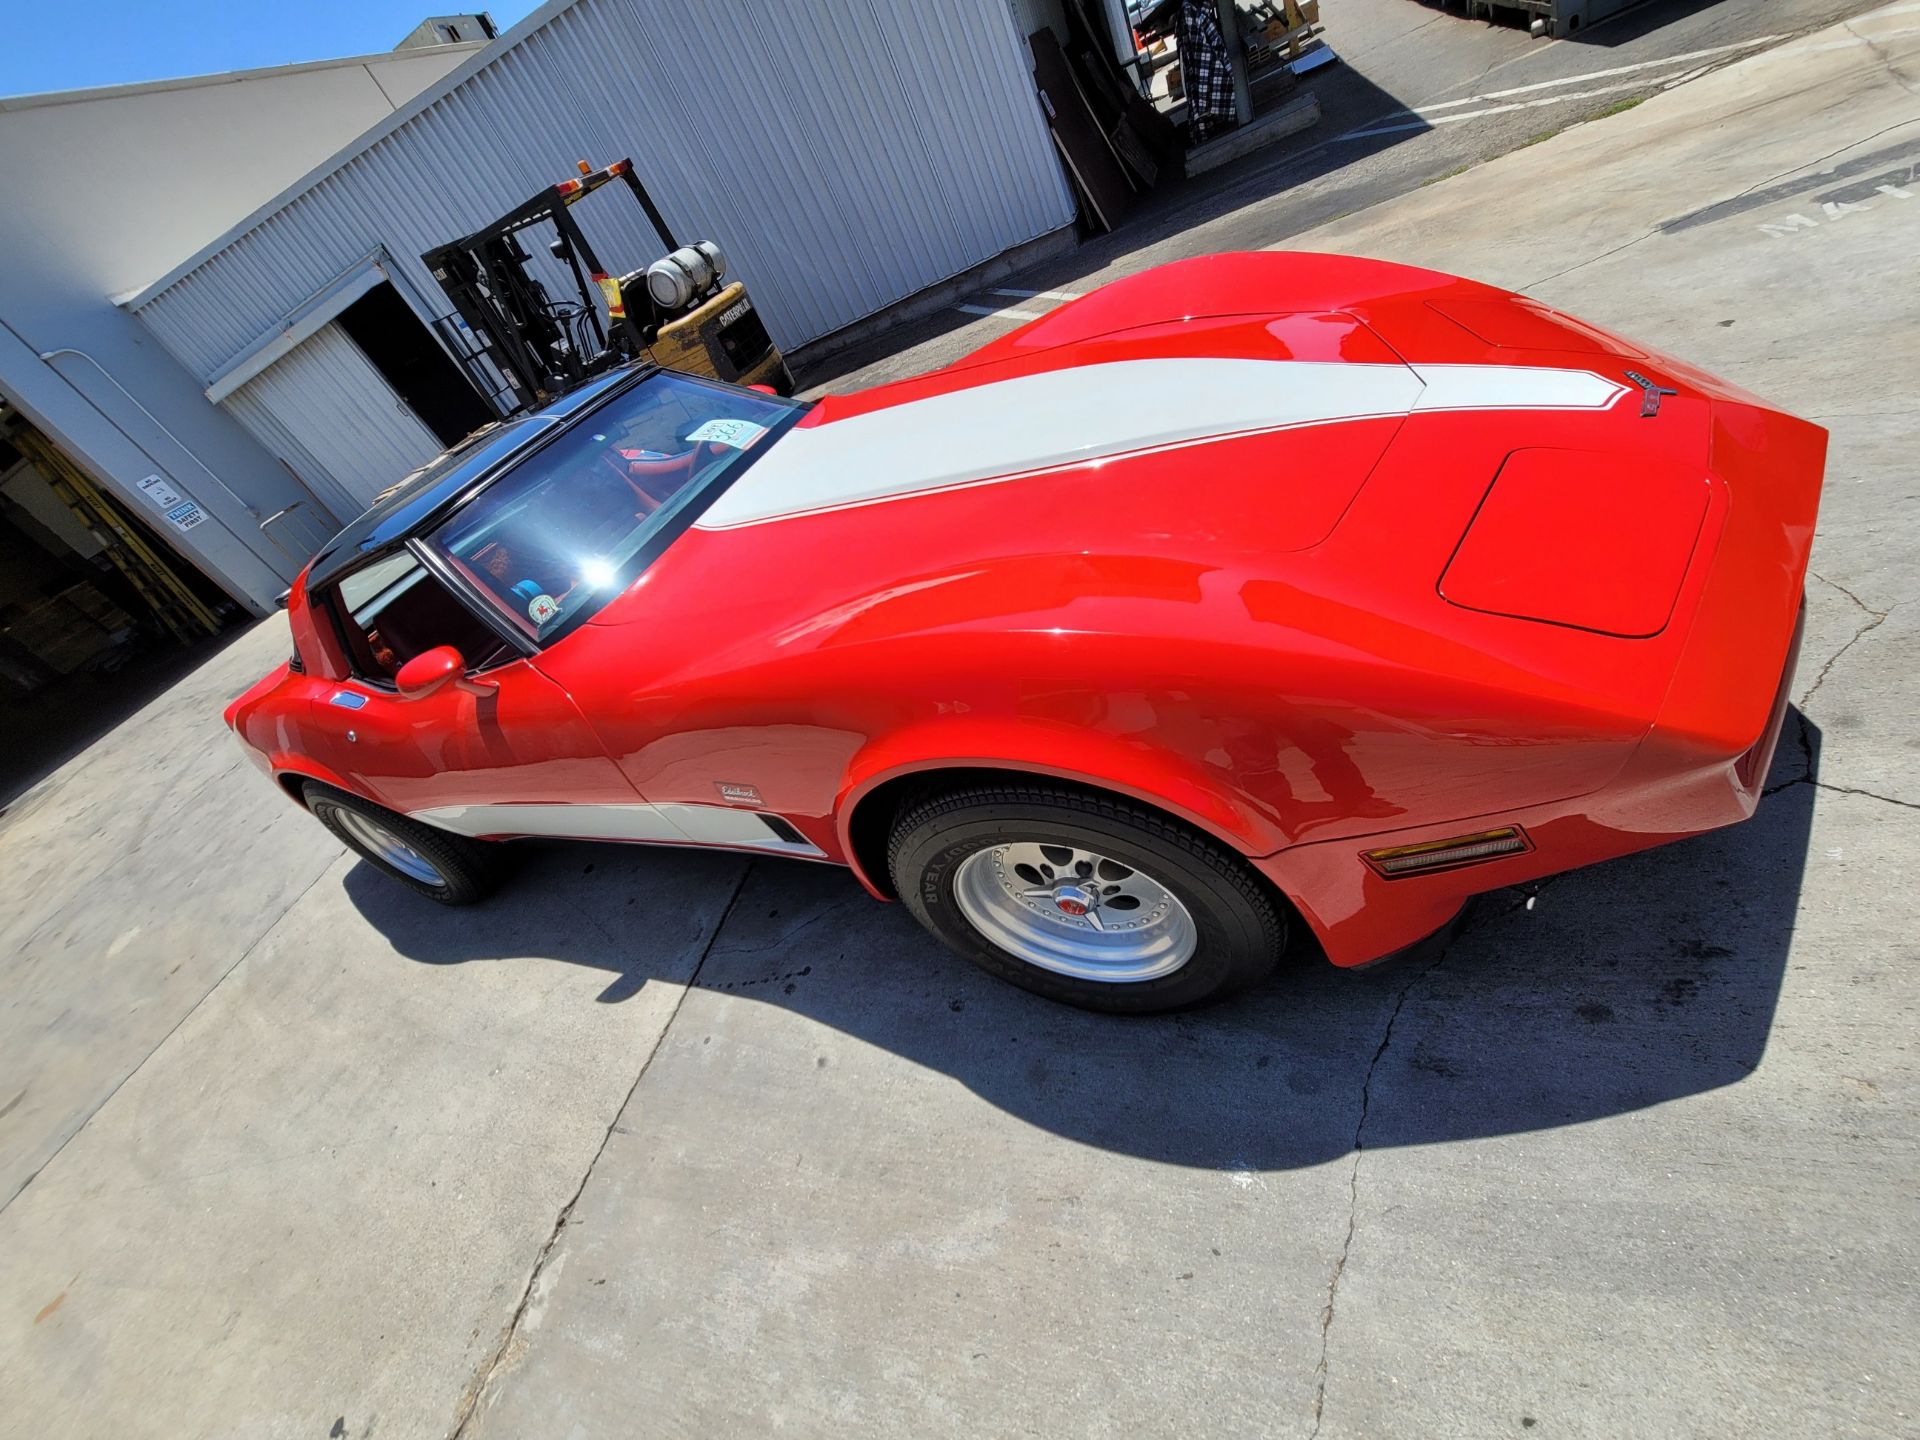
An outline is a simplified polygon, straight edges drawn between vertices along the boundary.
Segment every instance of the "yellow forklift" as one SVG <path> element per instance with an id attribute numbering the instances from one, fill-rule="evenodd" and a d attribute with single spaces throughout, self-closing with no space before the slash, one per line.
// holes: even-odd
<path id="1" fill-rule="evenodd" d="M 480 230 L 425 252 L 422 258 L 455 307 L 439 324 L 475 383 L 502 418 L 540 406 L 615 365 L 643 359 L 684 372 L 791 393 L 792 378 L 741 282 L 726 283 L 727 261 L 713 242 L 679 247 L 628 158 L 597 170 L 580 161 L 578 177 L 559 182 Z M 574 206 L 606 185 L 624 183 L 646 215 L 667 253 L 644 268 L 616 275 L 604 269 L 572 213 Z M 568 268 L 579 298 L 556 301 L 526 267 L 533 257 L 521 240 L 524 231 L 547 224 L 556 232 L 547 251 Z"/>

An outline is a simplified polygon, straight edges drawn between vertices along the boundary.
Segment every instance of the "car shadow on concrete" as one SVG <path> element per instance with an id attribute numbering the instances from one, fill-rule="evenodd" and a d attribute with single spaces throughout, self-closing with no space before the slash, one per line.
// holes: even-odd
<path id="1" fill-rule="evenodd" d="M 1764 802 L 1746 824 L 1477 900 L 1450 945 L 1356 973 L 1294 954 L 1266 985 L 1210 1009 L 1167 1017 L 1116 1019 L 1072 1011 L 993 980 L 928 939 L 901 907 L 876 905 L 841 869 L 786 861 L 579 844 L 531 847 L 520 875 L 497 899 L 468 911 L 440 911 L 361 865 L 346 880 L 353 903 L 409 959 L 453 968 L 499 956 L 539 955 L 608 972 L 604 1001 L 628 999 L 687 950 L 681 909 L 692 887 L 708 886 L 705 914 L 727 913 L 698 970 L 697 989 L 788 1010 L 949 1077 L 1018 1119 L 1084 1144 L 1176 1165 L 1245 1172 L 1311 1166 L 1364 1147 L 1429 1144 L 1523 1133 L 1619 1115 L 1737 1083 L 1756 1070 L 1765 1050 L 1793 932 L 1816 789 L 1819 731 L 1792 713 Z M 748 1010 L 690 1005 L 681 1017 L 697 1028 L 735 1027 L 737 1064 L 766 1064 L 769 1094 L 804 1092 L 813 1067 L 790 1074 L 791 1045 L 757 1058 Z M 668 1034 L 661 1054 L 702 1040 Z"/>

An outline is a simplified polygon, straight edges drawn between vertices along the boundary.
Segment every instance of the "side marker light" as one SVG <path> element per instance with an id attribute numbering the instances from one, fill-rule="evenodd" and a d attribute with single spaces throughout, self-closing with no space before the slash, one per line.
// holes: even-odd
<path id="1" fill-rule="evenodd" d="M 1532 850 L 1532 845 L 1518 827 L 1508 826 L 1458 837 L 1363 852 L 1363 860 L 1380 875 L 1392 878 L 1473 864 Z"/>

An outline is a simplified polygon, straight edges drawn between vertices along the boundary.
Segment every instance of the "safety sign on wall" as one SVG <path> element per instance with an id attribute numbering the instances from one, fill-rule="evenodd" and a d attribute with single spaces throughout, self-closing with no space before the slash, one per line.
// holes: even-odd
<path id="1" fill-rule="evenodd" d="M 183 531 L 189 530 L 199 524 L 207 517 L 195 501 L 184 499 L 159 475 L 150 475 L 137 482 L 138 488 L 164 512 L 167 519 L 176 529 Z"/>

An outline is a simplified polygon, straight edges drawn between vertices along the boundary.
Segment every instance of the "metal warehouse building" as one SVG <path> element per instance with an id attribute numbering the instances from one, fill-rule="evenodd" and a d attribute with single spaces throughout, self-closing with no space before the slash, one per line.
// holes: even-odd
<path id="1" fill-rule="evenodd" d="M 195 255 L 121 303 L 184 369 L 195 387 L 281 462 L 277 476 L 211 468 L 235 495 L 270 489 L 272 536 L 189 465 L 162 479 L 224 523 L 167 536 L 185 550 L 237 536 L 283 583 L 296 572 L 288 536 L 316 542 L 486 414 L 432 325 L 449 307 L 420 253 L 492 218 L 589 160 L 598 166 L 629 155 L 676 234 L 719 241 L 783 350 L 798 347 L 1072 223 L 1075 207 L 1036 102 L 1022 36 L 1006 0 L 758 0 L 555 0 Z M 636 212 L 601 230 L 608 251 L 645 265 L 660 246 Z M 137 502 L 138 474 L 105 476 Z M 258 610 L 275 598 L 258 584 L 240 598 Z"/>
<path id="2" fill-rule="evenodd" d="M 955 277 L 1067 239 L 1075 204 L 1038 106 L 1024 34 L 1046 19 L 1053 0 L 553 0 L 497 40 L 479 16 L 438 16 L 392 54 L 0 102 L 0 162 L 22 199 L 0 221 L 0 573 L 0 702 L 100 662 L 131 626 L 184 638 L 216 630 L 237 608 L 267 614 L 314 548 L 394 481 L 492 415 L 422 252 L 468 233 L 590 162 L 629 158 L 678 237 L 719 243 L 779 347 L 790 352 Z M 625 267 L 644 267 L 661 243 L 633 206 L 588 215 L 596 246 Z"/>
<path id="3" fill-rule="evenodd" d="M 57 687 L 58 678 L 125 663 L 143 638 L 201 634 L 218 627 L 232 597 L 273 597 L 287 562 L 259 527 L 296 494 L 278 461 L 222 410 L 139 322 L 112 300 L 152 281 L 481 52 L 490 37 L 474 17 L 453 17 L 453 42 L 437 33 L 390 52 L 216 74 L 0 99 L 0 163 L 8 203 L 0 206 L 0 727 L 0 750 L 41 728 L 12 708 L 11 701 Z M 182 496 L 222 506 L 215 518 Z M 230 481 L 246 498 L 223 494 Z"/>

